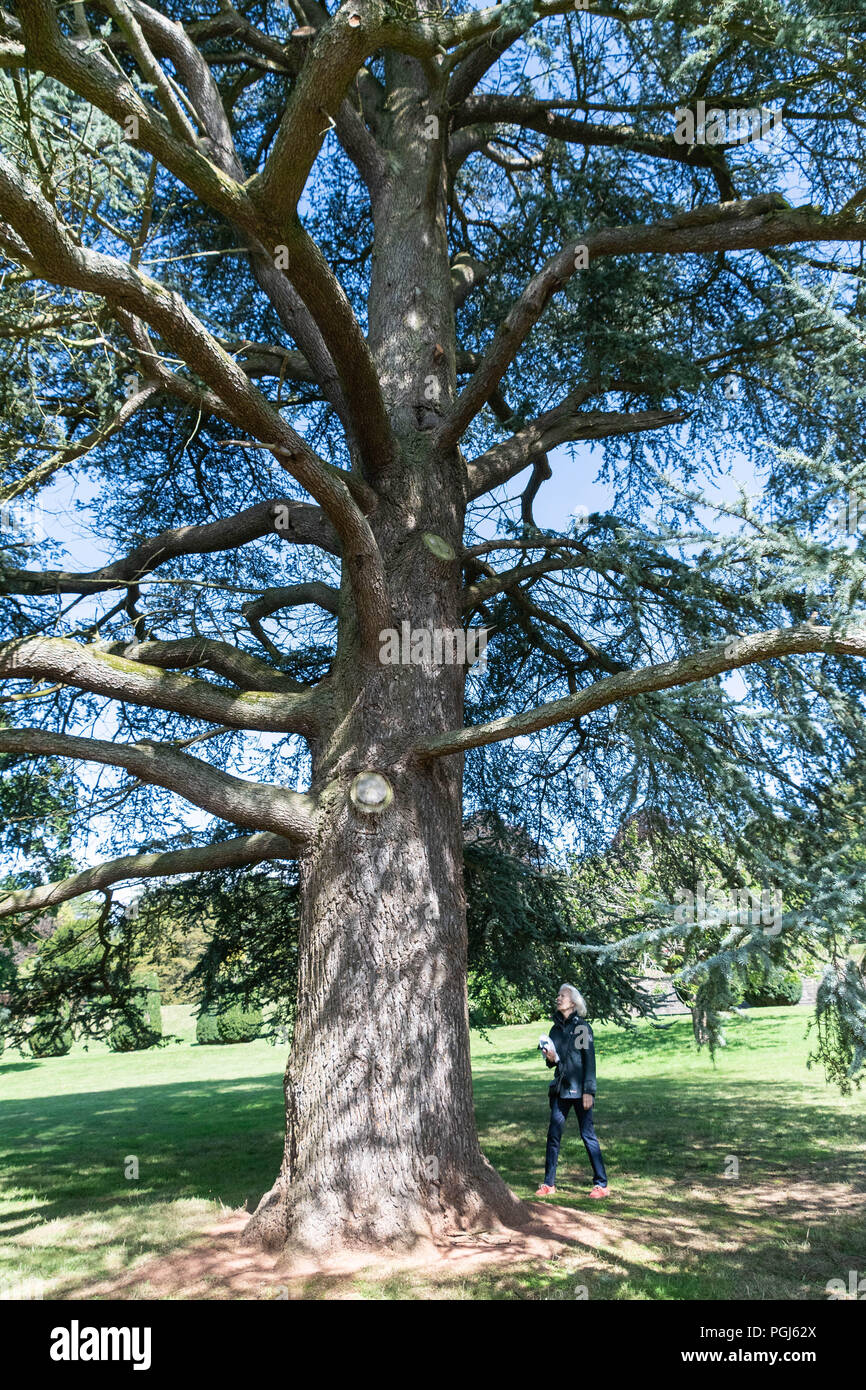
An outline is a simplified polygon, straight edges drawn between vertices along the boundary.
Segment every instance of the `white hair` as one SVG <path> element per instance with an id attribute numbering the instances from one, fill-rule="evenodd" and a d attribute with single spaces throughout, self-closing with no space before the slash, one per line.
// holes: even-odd
<path id="1" fill-rule="evenodd" d="M 565 983 L 560 986 L 559 993 L 568 993 L 571 998 L 579 1017 L 585 1018 L 587 1014 L 587 1008 L 585 1000 L 577 988 L 569 984 Z"/>

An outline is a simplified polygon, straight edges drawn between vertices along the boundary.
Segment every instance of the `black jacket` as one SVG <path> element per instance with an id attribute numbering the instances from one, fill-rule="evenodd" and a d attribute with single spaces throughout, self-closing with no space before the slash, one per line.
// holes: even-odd
<path id="1" fill-rule="evenodd" d="M 555 1079 L 550 1088 L 551 1092 L 565 1098 L 576 1098 L 585 1093 L 596 1095 L 596 1072 L 594 1046 L 592 1030 L 588 1022 L 573 1012 L 566 1021 L 558 1010 L 549 1035 L 560 1059 L 556 1064 L 545 1058 L 548 1067 L 556 1065 Z"/>

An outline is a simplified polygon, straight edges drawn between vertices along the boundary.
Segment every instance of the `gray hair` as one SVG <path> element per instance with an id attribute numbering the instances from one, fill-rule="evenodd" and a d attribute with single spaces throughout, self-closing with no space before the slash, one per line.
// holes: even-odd
<path id="1" fill-rule="evenodd" d="M 560 986 L 559 993 L 568 993 L 571 998 L 579 1017 L 584 1018 L 587 1016 L 587 1008 L 585 1000 L 577 988 L 570 984 L 565 983 Z"/>

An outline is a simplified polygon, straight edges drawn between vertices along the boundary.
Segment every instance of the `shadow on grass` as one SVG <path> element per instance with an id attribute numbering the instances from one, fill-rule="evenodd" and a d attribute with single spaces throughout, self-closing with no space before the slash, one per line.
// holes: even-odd
<path id="1" fill-rule="evenodd" d="M 16 1061 L 0 1064 L 0 1077 L 6 1074 L 17 1073 L 37 1068 L 40 1064 L 38 1060 L 28 1060 L 23 1058 L 19 1061 Z"/>
<path id="2" fill-rule="evenodd" d="M 256 1077 L 200 1081 L 13 1100 L 0 1104 L 4 1185 L 34 1194 L 33 1223 L 131 1200 L 167 1201 L 183 1196 L 216 1199 L 235 1208 L 270 1187 L 282 1153 L 282 1092 L 279 1079 Z M 721 1080 L 710 1093 L 704 1078 L 680 1079 L 674 1084 L 636 1077 L 606 1082 L 595 1108 L 595 1125 L 613 1181 L 663 1178 L 687 1184 L 723 1177 L 731 1157 L 736 1157 L 743 1182 L 784 1178 L 842 1183 L 864 1189 L 863 1115 L 838 1111 L 811 1099 L 807 1106 L 783 1099 L 776 1084 Z M 482 1068 L 476 1078 L 476 1110 L 484 1151 L 514 1187 L 534 1191 L 543 1162 L 549 1107 L 546 1081 L 502 1070 L 487 1076 Z M 590 1175 L 575 1115 L 568 1116 L 559 1172 L 581 1188 Z M 139 1183 L 124 1178 L 125 1159 L 138 1158 Z"/>
<path id="3" fill-rule="evenodd" d="M 0 1103 L 2 1126 L 0 1153 L 4 1187 L 32 1193 L 32 1211 L 19 1227 L 130 1202 L 161 1202 L 184 1198 L 218 1199 L 231 1208 L 239 1206 L 255 1194 L 256 1200 L 270 1186 L 279 1166 L 283 1143 L 282 1093 L 279 1079 L 252 1077 L 210 1082 L 191 1082 L 11 1100 Z M 125 1178 L 127 1159 L 138 1158 L 139 1180 Z"/>

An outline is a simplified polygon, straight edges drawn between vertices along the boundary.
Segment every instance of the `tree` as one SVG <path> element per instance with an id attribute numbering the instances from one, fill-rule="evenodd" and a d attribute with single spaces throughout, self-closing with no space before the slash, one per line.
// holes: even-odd
<path id="1" fill-rule="evenodd" d="M 352 0 L 332 10 L 314 0 L 222 0 L 211 15 L 184 1 L 98 0 L 65 6 L 22 0 L 0 16 L 6 150 L 0 163 L 0 236 L 9 298 L 5 389 L 21 448 L 4 488 L 12 501 L 66 475 L 90 479 L 93 528 L 116 558 L 86 573 L 52 565 L 57 540 L 43 543 L 40 568 L 4 563 L 9 637 L 0 654 L 21 718 L 0 732 L 0 753 L 112 770 L 81 775 L 94 813 L 113 816 L 118 855 L 59 882 L 10 893 L 4 912 L 32 911 L 115 884 L 296 858 L 299 868 L 299 980 L 282 1169 L 250 1223 L 250 1237 L 321 1254 L 346 1245 L 405 1248 L 461 1228 L 523 1221 L 526 1212 L 479 1150 L 471 1097 L 461 833 L 463 805 L 521 812 L 537 840 L 556 824 L 578 824 L 586 844 L 642 803 L 724 840 L 745 882 L 796 882 L 771 830 L 798 814 L 818 862 L 822 812 L 840 762 L 862 755 L 862 539 L 835 545 L 831 519 L 862 482 L 862 271 L 852 245 L 863 241 L 863 40 L 851 9 L 821 0 L 755 0 L 712 8 L 682 0 L 575 6 L 565 0 L 427 9 L 410 0 Z M 541 530 L 532 514 L 557 446 L 600 443 L 613 507 Z M 829 861 L 815 879 L 814 916 L 788 928 L 836 941 L 856 882 L 841 890 Z M 866 1047 L 866 995 L 855 982 L 824 1001 L 844 1014 L 843 1071 L 857 1070 Z M 708 525 L 706 489 L 739 449 L 762 484 L 757 498 L 724 499 Z M 699 969 L 722 977 L 761 937 L 736 927 Z M 492 637 L 486 677 L 472 670 L 476 624 Z M 757 847 L 745 833 L 757 817 L 768 831 Z M 723 682 L 738 669 L 746 695 Z"/>

